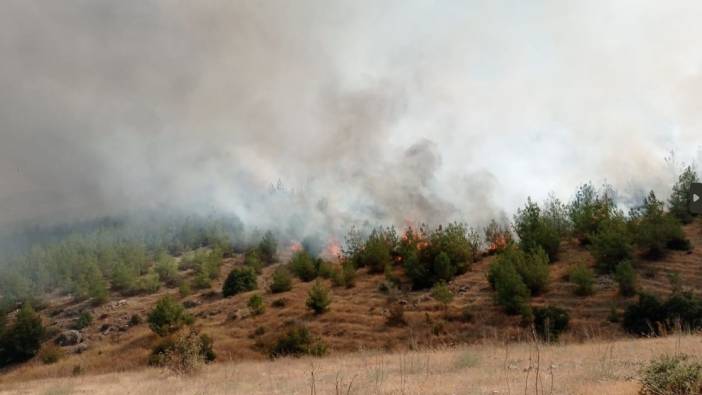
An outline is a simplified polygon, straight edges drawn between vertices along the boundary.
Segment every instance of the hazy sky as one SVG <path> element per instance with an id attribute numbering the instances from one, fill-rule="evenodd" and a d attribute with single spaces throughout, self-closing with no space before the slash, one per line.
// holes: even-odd
<path id="1" fill-rule="evenodd" d="M 155 206 L 206 207 L 239 215 L 245 222 L 269 226 L 291 221 L 340 228 L 362 220 L 381 222 L 464 220 L 474 224 L 513 210 L 530 195 L 542 200 L 550 191 L 567 200 L 581 181 L 613 183 L 625 199 L 635 199 L 647 188 L 666 194 L 677 166 L 702 159 L 702 2 L 696 1 L 289 1 L 48 1 L 6 0 L 0 15 L 0 224 L 21 221 L 62 221 Z M 269 193 L 269 186 L 281 179 L 288 192 Z M 674 150 L 676 163 L 664 160 Z"/>

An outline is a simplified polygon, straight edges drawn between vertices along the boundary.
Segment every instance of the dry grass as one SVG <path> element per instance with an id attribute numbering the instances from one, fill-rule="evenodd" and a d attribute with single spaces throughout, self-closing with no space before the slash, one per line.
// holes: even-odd
<path id="1" fill-rule="evenodd" d="M 432 351 L 388 353 L 360 353 L 317 359 L 310 358 L 216 364 L 207 367 L 197 376 L 179 377 L 163 371 L 149 368 L 129 372 L 47 379 L 5 385 L 0 394 L 229 394 L 428 394 L 636 394 L 639 389 L 637 374 L 641 367 L 655 356 L 683 351 L 689 354 L 702 354 L 702 336 L 686 335 L 655 339 L 639 339 L 564 345 L 538 345 L 526 343 L 506 345 L 487 344 Z"/>

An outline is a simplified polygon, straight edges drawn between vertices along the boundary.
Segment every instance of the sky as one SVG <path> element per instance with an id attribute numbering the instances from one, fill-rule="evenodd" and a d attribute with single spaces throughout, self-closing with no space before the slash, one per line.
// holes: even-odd
<path id="1" fill-rule="evenodd" d="M 508 217 L 530 196 L 539 201 L 551 194 L 567 201 L 581 182 L 612 183 L 624 204 L 632 204 L 651 188 L 665 197 L 682 165 L 700 166 L 702 139 L 702 3 L 698 1 L 332 1 L 200 1 L 6 0 L 0 17 L 0 225 L 55 223 L 154 208 L 176 207 L 192 211 L 210 210 L 239 216 L 245 223 L 263 227 L 291 226 L 335 232 L 363 222 L 403 225 L 406 221 L 435 223 L 457 220 L 480 226 L 493 218 Z"/>

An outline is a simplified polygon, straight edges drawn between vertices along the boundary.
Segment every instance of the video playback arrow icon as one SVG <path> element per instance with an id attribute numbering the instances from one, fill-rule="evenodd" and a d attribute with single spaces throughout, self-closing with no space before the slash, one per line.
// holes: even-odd
<path id="1" fill-rule="evenodd" d="M 702 214 L 702 183 L 693 183 L 691 186 L 691 198 L 689 210 L 693 213 L 698 214 Z"/>

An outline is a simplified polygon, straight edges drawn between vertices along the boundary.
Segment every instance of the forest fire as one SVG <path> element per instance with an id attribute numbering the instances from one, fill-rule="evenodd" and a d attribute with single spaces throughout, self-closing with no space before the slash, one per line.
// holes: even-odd
<path id="1" fill-rule="evenodd" d="M 487 250 L 488 254 L 494 254 L 498 252 L 503 250 L 508 245 L 511 240 L 511 238 L 504 234 L 500 233 L 495 235 L 488 245 Z"/>

